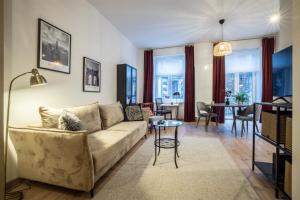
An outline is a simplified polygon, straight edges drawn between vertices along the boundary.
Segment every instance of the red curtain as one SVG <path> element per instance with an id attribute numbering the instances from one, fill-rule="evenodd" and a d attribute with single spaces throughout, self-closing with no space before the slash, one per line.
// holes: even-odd
<path id="1" fill-rule="evenodd" d="M 225 57 L 223 56 L 214 56 L 213 59 L 213 101 L 216 103 L 224 103 L 225 101 Z M 224 108 L 217 108 L 216 112 L 219 114 L 219 123 L 224 123 Z"/>
<path id="2" fill-rule="evenodd" d="M 195 76 L 194 57 L 194 47 L 192 46 L 186 46 L 185 49 L 185 62 L 186 66 L 185 73 L 185 91 L 184 110 L 184 121 L 186 122 L 190 122 L 195 121 Z"/>
<path id="3" fill-rule="evenodd" d="M 263 38 L 262 41 L 262 102 L 272 102 L 273 98 L 272 89 L 272 56 L 274 52 L 274 45 L 275 41 L 274 38 Z M 271 108 L 265 107 L 262 109 L 267 110 Z"/>
<path id="4" fill-rule="evenodd" d="M 144 51 L 144 90 L 143 99 L 143 103 L 146 103 L 153 102 L 153 50 L 148 50 Z"/>

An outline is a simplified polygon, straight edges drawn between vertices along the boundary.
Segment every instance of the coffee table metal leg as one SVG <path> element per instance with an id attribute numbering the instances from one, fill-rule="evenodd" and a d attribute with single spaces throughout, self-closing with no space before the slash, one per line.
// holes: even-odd
<path id="1" fill-rule="evenodd" d="M 159 141 L 159 145 L 158 156 L 160 153 L 160 140 L 161 136 L 160 138 L 161 132 L 161 128 L 159 127 L 158 126 L 159 130 L 159 135 L 158 133 L 159 137 L 158 139 Z"/>
<path id="2" fill-rule="evenodd" d="M 175 155 L 174 153 L 174 159 L 176 168 L 178 168 L 177 161 L 178 152 L 177 149 L 178 151 L 177 146 L 178 135 L 177 137 L 178 133 L 177 135 L 178 131 L 178 127 L 176 127 L 175 130 L 175 153 L 174 151 Z"/>
<path id="3" fill-rule="evenodd" d="M 155 158 L 153 163 L 153 167 L 155 165 L 157 157 L 157 145 L 156 147 L 157 133 L 156 128 L 154 125 L 155 135 L 154 145 L 155 147 Z"/>

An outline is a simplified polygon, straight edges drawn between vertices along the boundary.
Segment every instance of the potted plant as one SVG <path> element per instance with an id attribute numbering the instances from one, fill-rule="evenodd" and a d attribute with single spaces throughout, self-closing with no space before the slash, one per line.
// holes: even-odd
<path id="1" fill-rule="evenodd" d="M 238 93 L 234 96 L 236 101 L 238 104 L 242 104 L 247 101 L 248 97 L 248 95 L 247 94 L 243 92 L 240 92 Z"/>

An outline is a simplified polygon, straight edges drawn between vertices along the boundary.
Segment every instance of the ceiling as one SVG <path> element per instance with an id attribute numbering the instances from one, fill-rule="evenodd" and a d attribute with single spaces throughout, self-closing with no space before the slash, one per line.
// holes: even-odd
<path id="1" fill-rule="evenodd" d="M 99 11 L 103 15 L 113 24 L 131 41 L 139 48 L 158 48 L 182 45 L 198 42 L 217 41 L 221 39 L 221 28 L 218 22 L 220 18 L 225 18 L 224 31 L 224 40 L 236 40 L 254 38 L 272 34 L 278 32 L 279 28 L 278 22 L 274 24 L 270 23 L 270 17 L 275 13 L 279 13 L 279 0 L 89 0 Z"/>

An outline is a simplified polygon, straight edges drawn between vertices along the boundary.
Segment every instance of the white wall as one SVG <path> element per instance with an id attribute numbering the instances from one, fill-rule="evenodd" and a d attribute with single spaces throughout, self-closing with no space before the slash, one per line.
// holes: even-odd
<path id="1" fill-rule="evenodd" d="M 280 0 L 280 15 L 281 15 L 279 27 L 280 27 L 280 30 L 277 39 L 277 51 L 279 51 L 292 45 L 292 4 L 293 4 L 292 0 Z"/>
<path id="2" fill-rule="evenodd" d="M 36 66 L 37 54 L 37 26 L 39 17 L 64 30 L 72 35 L 72 47 L 71 74 L 69 75 L 40 69 L 40 73 L 44 75 L 48 80 L 49 84 L 43 87 L 28 88 L 29 84 L 29 76 L 25 77 L 17 83 L 13 95 L 11 115 L 11 125 L 25 125 L 39 121 L 38 108 L 41 105 L 57 107 L 63 107 L 79 105 L 99 101 L 102 103 L 111 103 L 116 101 L 116 65 L 120 63 L 126 63 L 138 68 L 138 75 L 143 74 L 142 70 L 143 66 L 138 66 L 140 51 L 127 39 L 86 0 L 53 0 L 49 1 L 33 0 L 6 0 L 6 31 L 5 55 L 8 60 L 6 61 L 5 76 L 6 89 L 11 78 Z M 101 62 L 102 66 L 101 93 L 86 93 L 82 92 L 82 63 L 83 55 Z M 9 179 L 16 178 L 17 176 L 15 169 L 16 156 L 12 151 L 10 158 Z M 138 83 L 139 83 L 138 100 L 142 94 L 141 87 L 142 79 L 139 78 Z"/>
<path id="3" fill-rule="evenodd" d="M 300 128 L 300 81 L 299 77 L 300 71 L 300 56 L 299 58 L 300 52 L 300 12 L 299 14 L 300 6 L 300 0 L 294 0 L 293 3 L 293 60 L 293 97 L 294 101 L 293 106 L 293 185 L 292 183 L 293 189 L 293 199 L 297 200 L 300 199 L 300 189 L 299 191 L 300 185 L 300 136 L 299 132 Z"/>
<path id="4" fill-rule="evenodd" d="M 210 103 L 212 100 L 213 86 L 212 88 L 213 56 L 213 44 L 209 42 L 205 43 L 197 43 L 194 45 L 195 73 L 195 102 L 202 101 L 206 103 Z M 198 116 L 196 110 L 196 115 Z"/>
<path id="5" fill-rule="evenodd" d="M 233 51 L 234 50 L 244 49 L 261 48 L 262 46 L 262 40 L 260 39 L 247 39 L 249 40 L 245 40 L 233 41 L 231 43 Z"/>
<path id="6" fill-rule="evenodd" d="M 138 52 L 138 57 L 137 66 L 139 67 L 137 73 L 138 73 L 137 78 L 137 84 L 138 98 L 138 102 L 143 102 L 143 98 L 144 82 L 144 49 L 139 49 Z"/>

